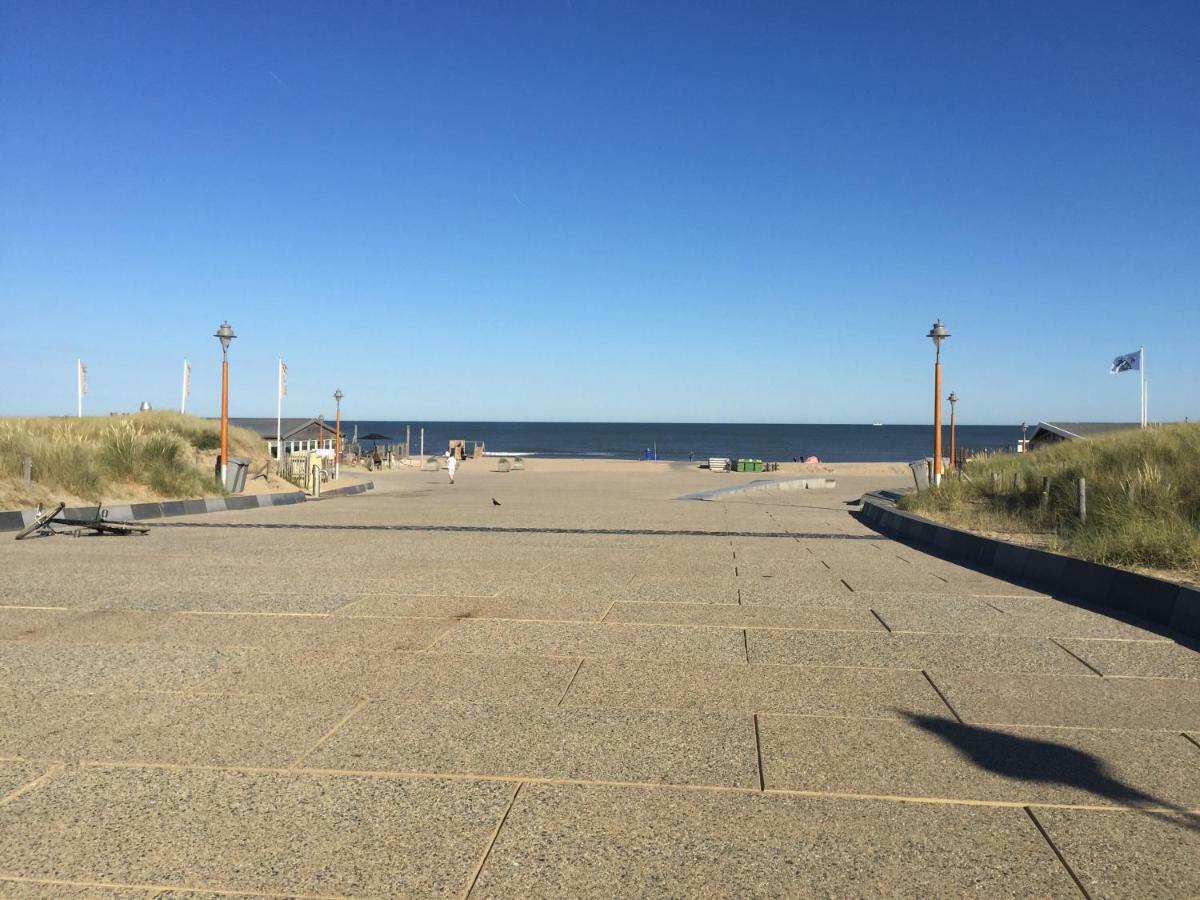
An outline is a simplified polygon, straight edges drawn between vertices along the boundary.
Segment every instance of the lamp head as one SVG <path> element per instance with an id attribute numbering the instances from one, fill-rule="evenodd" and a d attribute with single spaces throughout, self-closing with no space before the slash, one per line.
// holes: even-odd
<path id="1" fill-rule="evenodd" d="M 927 336 L 935 343 L 935 347 L 939 349 L 943 341 L 952 337 L 940 319 L 938 319 L 931 328 Z"/>
<path id="2" fill-rule="evenodd" d="M 231 342 L 236 336 L 228 321 L 224 321 L 220 327 L 214 335 L 219 339 L 222 346 L 223 352 L 227 352 Z"/>
<path id="3" fill-rule="evenodd" d="M 340 389 L 336 389 L 333 395 L 334 399 L 339 403 L 344 396 L 344 392 Z"/>
<path id="4" fill-rule="evenodd" d="M 958 400 L 958 396 L 957 396 L 956 392 L 952 391 L 947 399 L 951 404 L 955 404 Z"/>

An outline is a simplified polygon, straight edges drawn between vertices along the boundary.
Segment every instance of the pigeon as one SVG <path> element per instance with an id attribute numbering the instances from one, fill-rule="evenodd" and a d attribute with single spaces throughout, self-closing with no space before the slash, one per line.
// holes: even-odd
<path id="1" fill-rule="evenodd" d="M 491 501 L 494 506 L 501 506 L 500 502 L 494 498 L 492 498 Z"/>

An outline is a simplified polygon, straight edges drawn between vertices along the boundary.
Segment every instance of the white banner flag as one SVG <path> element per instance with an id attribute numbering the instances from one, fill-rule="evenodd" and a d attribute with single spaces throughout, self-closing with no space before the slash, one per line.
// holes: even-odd
<path id="1" fill-rule="evenodd" d="M 78 360 L 78 392 L 81 397 L 87 393 L 87 366 L 80 360 Z"/>
<path id="2" fill-rule="evenodd" d="M 1119 356 L 1114 359 L 1110 369 L 1110 374 L 1119 374 L 1124 372 L 1141 370 L 1142 366 L 1142 355 L 1143 351 L 1140 349 L 1137 351 Z"/>
<path id="3" fill-rule="evenodd" d="M 279 366 L 279 395 L 281 398 L 287 396 L 287 364 L 280 359 Z"/>
<path id="4" fill-rule="evenodd" d="M 183 363 L 183 394 L 185 397 L 190 396 L 190 387 L 191 369 L 190 364 L 186 358 Z"/>

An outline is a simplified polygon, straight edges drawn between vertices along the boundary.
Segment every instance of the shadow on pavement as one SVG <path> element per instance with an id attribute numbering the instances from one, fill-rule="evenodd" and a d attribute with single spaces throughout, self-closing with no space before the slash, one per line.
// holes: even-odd
<path id="1" fill-rule="evenodd" d="M 947 719 L 899 710 L 904 719 L 951 745 L 977 767 L 1009 778 L 1069 786 L 1093 793 L 1120 805 L 1134 808 L 1182 827 L 1200 831 L 1200 815 L 1126 784 L 1113 776 L 1103 761 L 1089 753 L 1058 743 L 1021 736 Z M 1173 814 L 1165 814 L 1162 810 L 1170 810 Z"/>

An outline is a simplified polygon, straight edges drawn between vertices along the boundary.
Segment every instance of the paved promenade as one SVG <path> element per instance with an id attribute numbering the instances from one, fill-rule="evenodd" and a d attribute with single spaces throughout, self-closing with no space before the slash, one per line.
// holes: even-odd
<path id="1" fill-rule="evenodd" d="M 382 472 L 370 494 L 291 507 L 164 521 L 146 538 L 53 538 L 0 544 L 0 897 L 499 897 L 894 896 L 1183 897 L 1200 895 L 1200 658 L 1166 636 L 1063 603 L 889 541 L 856 522 L 846 501 L 901 478 L 840 476 L 836 491 L 769 492 L 700 503 L 672 498 L 737 478 L 658 464 L 618 464 L 590 473 L 553 465 L 504 475 L 469 461 L 452 488 L 442 473 Z"/>

